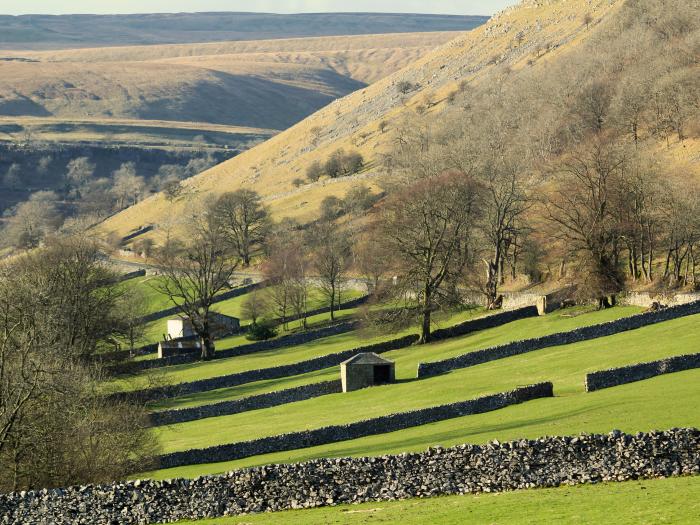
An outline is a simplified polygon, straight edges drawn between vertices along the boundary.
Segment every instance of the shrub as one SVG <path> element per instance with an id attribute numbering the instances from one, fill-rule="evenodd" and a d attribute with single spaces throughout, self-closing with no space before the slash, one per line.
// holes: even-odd
<path id="1" fill-rule="evenodd" d="M 414 90 L 416 86 L 412 83 L 408 81 L 401 81 L 397 83 L 397 89 L 399 93 L 404 94 L 404 95 L 409 93 Z"/>
<path id="2" fill-rule="evenodd" d="M 344 155 L 343 150 L 338 150 L 333 153 L 325 163 L 325 171 L 329 177 L 334 178 L 341 176 L 343 173 L 343 164 L 342 159 Z"/>
<path id="3" fill-rule="evenodd" d="M 319 161 L 315 161 L 307 168 L 306 175 L 307 179 L 311 182 L 317 182 L 324 173 L 324 169 Z"/>
<path id="4" fill-rule="evenodd" d="M 344 201 L 335 196 L 326 196 L 321 203 L 321 218 L 324 220 L 333 220 L 338 218 L 345 213 L 345 205 Z"/>
<path id="5" fill-rule="evenodd" d="M 361 214 L 373 206 L 377 201 L 379 196 L 373 194 L 369 187 L 363 185 L 352 188 L 348 191 L 344 199 L 346 212 L 357 215 Z"/>
<path id="6" fill-rule="evenodd" d="M 254 323 L 249 326 L 248 331 L 246 338 L 251 341 L 262 341 L 271 339 L 277 335 L 275 328 L 270 324 L 264 321 Z"/>
<path id="7" fill-rule="evenodd" d="M 304 179 L 300 178 L 295 178 L 292 182 L 293 186 L 297 188 L 303 186 L 305 183 Z"/>
<path id="8" fill-rule="evenodd" d="M 354 174 L 360 171 L 364 164 L 364 158 L 360 153 L 356 152 L 345 153 L 345 150 L 339 149 L 330 156 L 325 165 L 325 171 L 331 178 L 335 178 Z"/>

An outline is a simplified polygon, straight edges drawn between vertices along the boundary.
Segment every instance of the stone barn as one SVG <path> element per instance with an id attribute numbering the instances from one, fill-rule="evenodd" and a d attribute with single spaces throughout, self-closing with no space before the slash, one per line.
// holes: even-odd
<path id="1" fill-rule="evenodd" d="M 240 332 L 240 319 L 214 312 L 211 312 L 209 317 L 212 330 L 212 336 L 215 338 L 221 338 L 230 336 Z M 188 317 L 183 316 L 167 320 L 167 339 L 177 339 L 190 338 L 196 336 L 192 324 Z"/>
<path id="2" fill-rule="evenodd" d="M 193 340 L 187 340 L 183 341 L 161 341 L 158 345 L 158 358 L 165 358 L 174 356 L 201 352 L 201 345 L 199 341 Z"/>
<path id="3" fill-rule="evenodd" d="M 395 382 L 395 364 L 385 359 L 374 353 L 361 353 L 341 363 L 341 377 L 343 392 L 349 392 L 373 386 Z"/>

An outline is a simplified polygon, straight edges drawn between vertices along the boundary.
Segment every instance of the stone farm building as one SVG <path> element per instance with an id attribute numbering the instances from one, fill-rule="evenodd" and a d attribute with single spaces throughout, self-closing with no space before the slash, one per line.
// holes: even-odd
<path id="1" fill-rule="evenodd" d="M 361 353 L 341 363 L 341 376 L 343 392 L 353 391 L 372 386 L 394 382 L 395 378 L 395 364 L 381 357 L 375 353 Z"/>
<path id="2" fill-rule="evenodd" d="M 209 317 L 213 337 L 218 339 L 236 334 L 240 332 L 240 319 L 214 312 L 210 312 Z M 191 322 L 189 318 L 185 316 L 178 317 L 167 320 L 167 339 L 171 340 L 176 339 L 190 338 L 196 336 Z"/>

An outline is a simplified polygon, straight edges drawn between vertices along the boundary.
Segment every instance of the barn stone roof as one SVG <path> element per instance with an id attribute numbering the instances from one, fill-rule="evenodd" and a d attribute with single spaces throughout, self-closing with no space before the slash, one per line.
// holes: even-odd
<path id="1" fill-rule="evenodd" d="M 375 353 L 360 353 L 341 363 L 341 365 L 381 365 L 394 364 L 393 362 L 385 359 Z"/>

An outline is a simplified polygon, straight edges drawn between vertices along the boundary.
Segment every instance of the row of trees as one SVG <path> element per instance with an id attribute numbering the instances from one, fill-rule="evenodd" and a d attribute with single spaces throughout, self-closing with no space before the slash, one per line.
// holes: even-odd
<path id="1" fill-rule="evenodd" d="M 66 166 L 61 188 L 54 191 L 38 191 L 32 194 L 28 200 L 17 205 L 9 215 L 2 235 L 4 243 L 21 248 L 32 248 L 38 246 L 45 236 L 58 230 L 66 218 L 89 217 L 92 222 L 137 203 L 153 192 L 162 191 L 170 201 L 182 195 L 182 180 L 209 168 L 215 161 L 209 156 L 190 160 L 187 165 L 166 164 L 160 167 L 158 173 L 148 180 L 137 172 L 136 162 L 125 162 L 108 177 L 98 177 L 96 166 L 88 157 L 79 157 L 72 160 Z M 20 165 L 12 164 L 3 180 L 7 187 L 22 188 Z M 51 165 L 51 157 L 43 157 L 34 169 L 41 173 L 47 172 Z"/>
<path id="2" fill-rule="evenodd" d="M 97 245 L 81 239 L 62 238 L 49 241 L 46 247 L 0 266 L 0 491 L 112 481 L 146 466 L 156 447 L 148 430 L 145 411 L 140 407 L 108 402 L 99 383 L 103 378 L 96 358 L 99 353 L 112 347 L 112 339 L 126 336 L 129 328 L 126 322 L 132 298 L 119 286 L 109 284 L 115 275 L 104 266 Z"/>
<path id="3" fill-rule="evenodd" d="M 352 262 L 351 240 L 348 234 L 331 221 L 320 221 L 304 230 L 293 224 L 273 224 L 258 194 L 250 190 L 244 189 L 222 195 L 211 208 L 192 217 L 187 223 L 185 235 L 187 242 L 171 241 L 156 251 L 155 256 L 162 270 L 162 276 L 155 285 L 156 289 L 171 299 L 192 322 L 195 331 L 202 341 L 202 359 L 213 358 L 214 344 L 210 322 L 210 315 L 215 296 L 229 287 L 236 268 L 249 266 L 253 260 L 261 262 L 264 276 L 272 285 L 263 293 L 250 295 L 246 304 L 247 315 L 255 324 L 260 317 L 278 317 L 285 328 L 291 315 L 302 319 L 305 327 L 311 289 L 319 289 L 329 305 L 331 319 L 334 321 L 344 279 Z"/>

